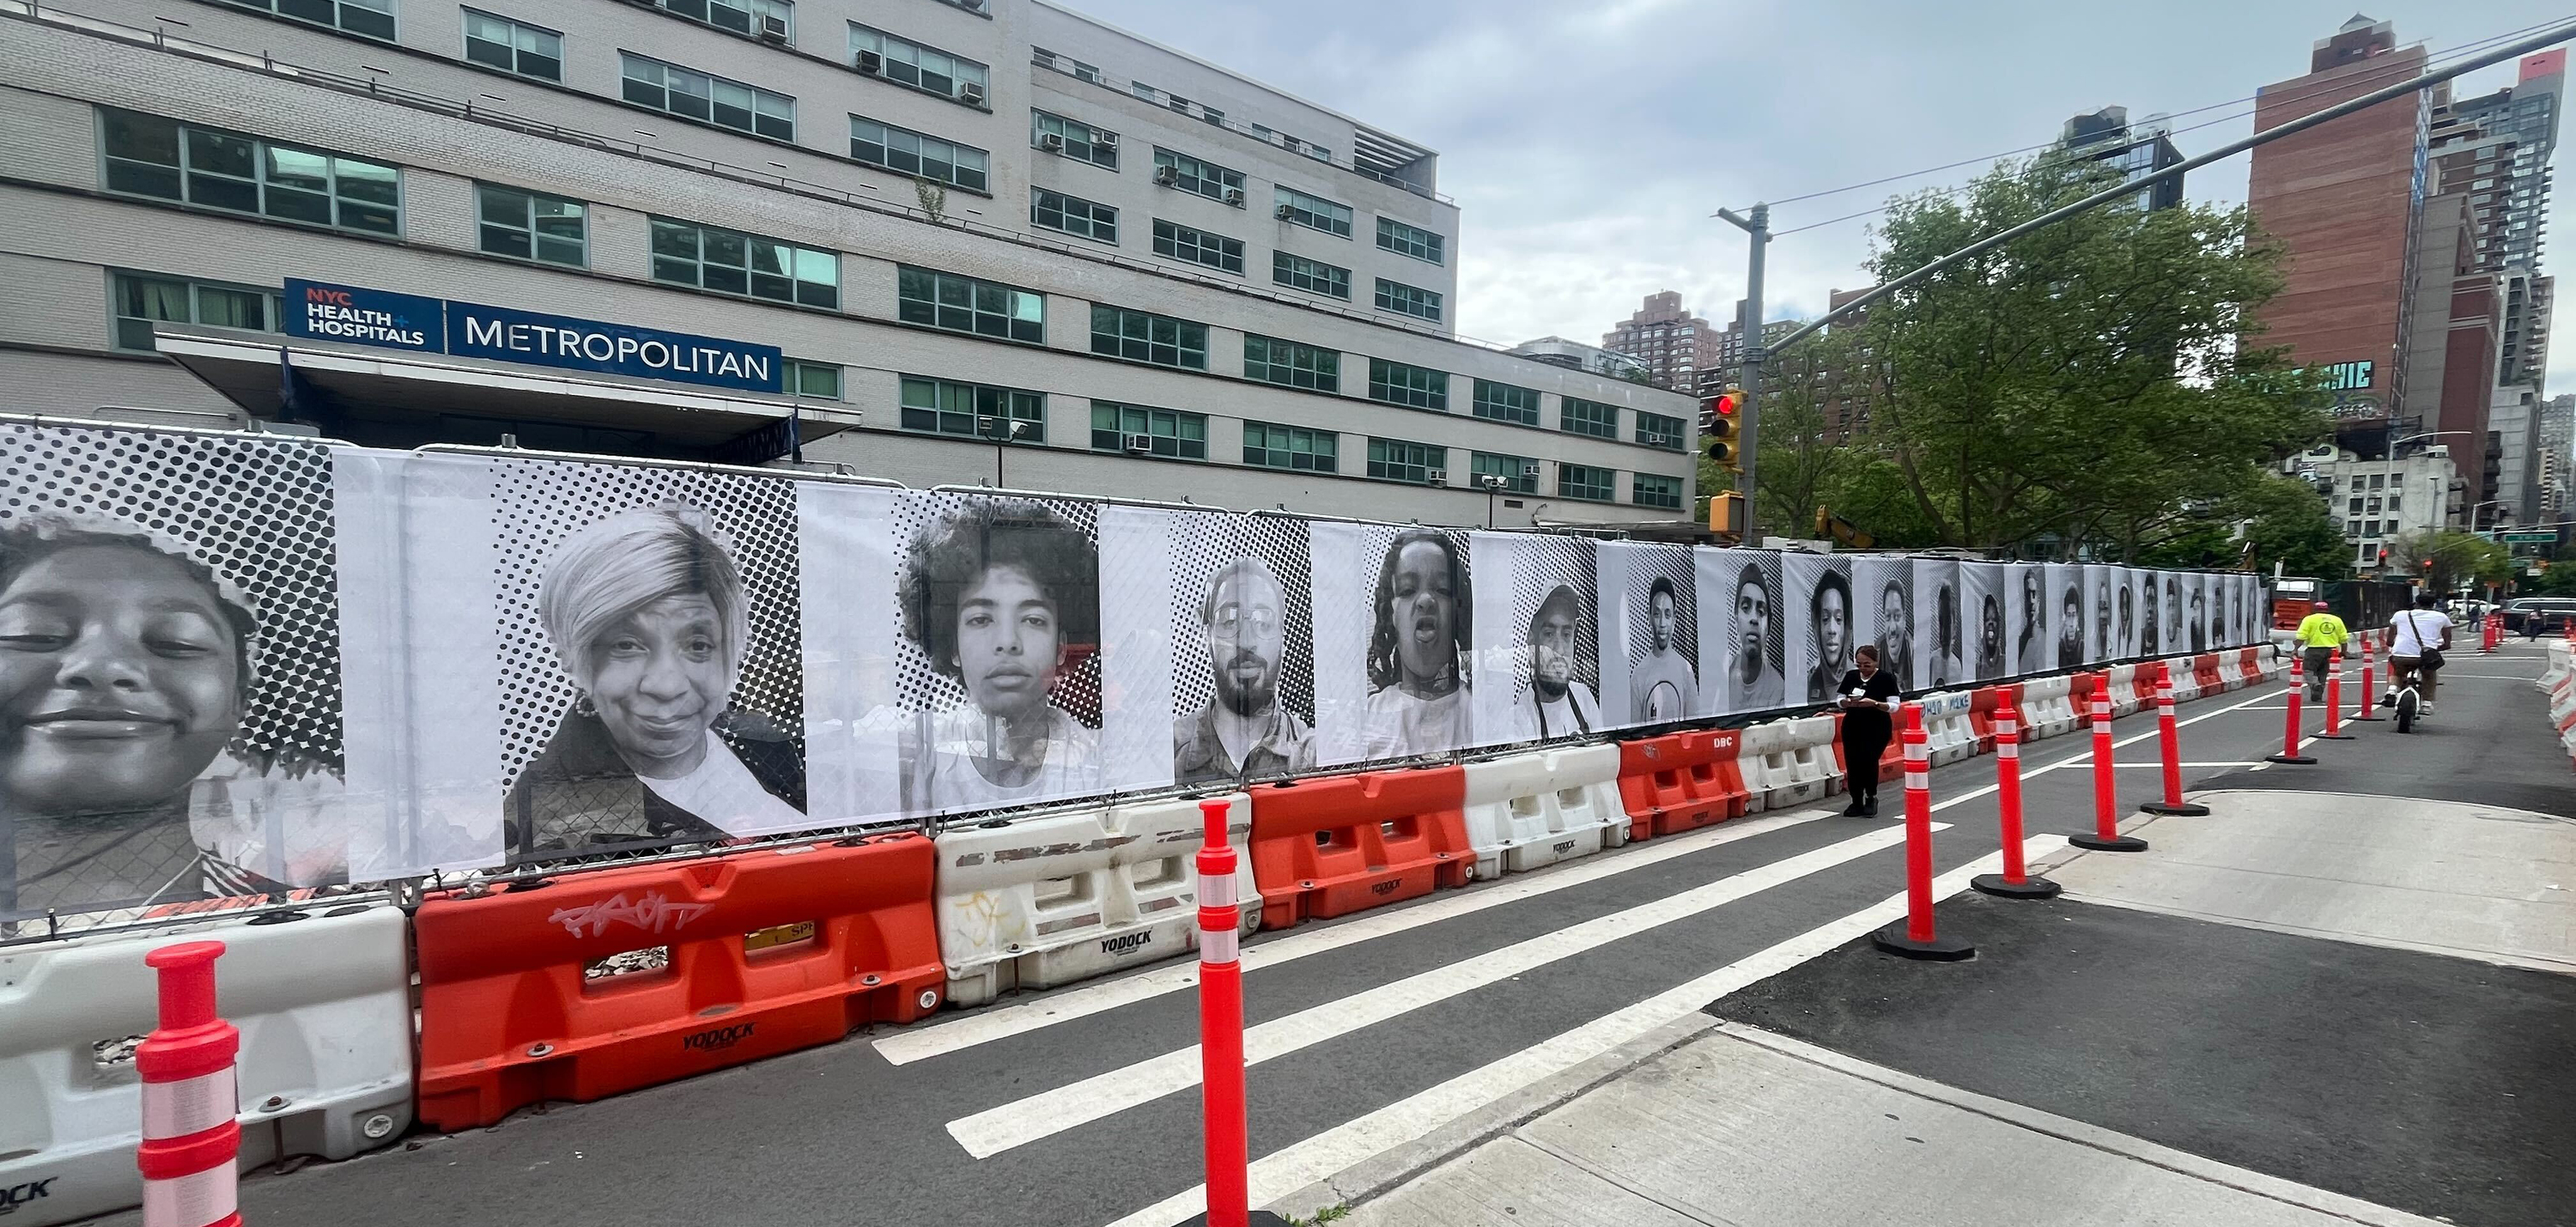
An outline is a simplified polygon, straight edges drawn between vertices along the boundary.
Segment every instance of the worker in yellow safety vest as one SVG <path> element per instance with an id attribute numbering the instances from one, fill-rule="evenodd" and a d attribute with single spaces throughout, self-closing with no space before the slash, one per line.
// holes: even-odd
<path id="1" fill-rule="evenodd" d="M 2341 619 L 2329 611 L 2329 603 L 2321 599 L 2314 602 L 2314 611 L 2302 620 L 2296 631 L 2310 701 L 2322 701 L 2328 673 L 2333 666 L 2335 654 L 2349 642 L 2350 634 Z"/>

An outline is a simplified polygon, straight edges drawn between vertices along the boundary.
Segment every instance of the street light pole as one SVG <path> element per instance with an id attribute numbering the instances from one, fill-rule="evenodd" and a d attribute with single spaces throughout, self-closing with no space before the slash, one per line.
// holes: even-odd
<path id="1" fill-rule="evenodd" d="M 1741 535 L 1742 544 L 1759 545 L 1756 481 L 1759 419 L 1758 408 L 1762 390 L 1765 353 L 1763 329 L 1765 260 L 1770 236 L 1768 204 L 1756 203 L 1747 218 L 1722 208 L 1716 215 L 1746 231 L 1749 241 L 1746 303 L 1741 324 L 1744 330 L 1744 355 L 1739 382 L 1743 392 L 1739 430 L 1740 477 L 1737 485 L 1743 501 Z"/>

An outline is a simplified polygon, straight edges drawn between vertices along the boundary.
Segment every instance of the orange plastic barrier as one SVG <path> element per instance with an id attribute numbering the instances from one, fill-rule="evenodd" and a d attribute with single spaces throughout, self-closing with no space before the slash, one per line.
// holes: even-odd
<path id="1" fill-rule="evenodd" d="M 419 986 L 419 1119 L 443 1131 L 493 1124 L 518 1108 L 550 1099 L 588 1101 L 839 1039 L 870 1021 L 908 1022 L 937 1008 L 945 985 L 933 903 L 934 847 L 927 837 L 899 834 L 770 849 L 713 859 L 591 871 L 472 897 L 451 891 L 426 899 L 414 918 Z M 665 968 L 595 977 L 585 973 L 605 958 L 659 947 L 668 949 Z"/>
<path id="2" fill-rule="evenodd" d="M 1994 713 L 2009 699 L 2017 711 L 2019 706 L 2018 686 L 2006 685 L 1981 688 L 1973 692 L 1970 713 L 1971 726 L 1978 744 L 1977 754 L 1992 753 L 1995 744 Z"/>
<path id="3" fill-rule="evenodd" d="M 1262 926 L 1267 929 L 1287 928 L 1307 918 L 1329 918 L 1467 883 L 1475 861 L 1464 820 L 1465 778 L 1463 768 L 1455 766 L 1361 773 L 1253 787 L 1252 865 L 1263 901 Z"/>
<path id="4" fill-rule="evenodd" d="M 2259 654 L 2263 649 L 2252 647 L 2240 649 L 2235 664 L 2237 674 L 2243 683 L 2250 685 L 2262 681 L 2261 665 Z"/>
<path id="5" fill-rule="evenodd" d="M 2225 681 L 2220 673 L 2218 656 L 2214 653 L 2195 656 L 2192 660 L 2193 672 L 2204 696 L 2213 695 L 2225 689 Z"/>
<path id="6" fill-rule="evenodd" d="M 2089 728 L 2091 698 L 2094 694 L 2108 687 L 2108 676 L 2106 672 L 2078 673 L 2070 677 L 2070 701 L 2081 722 L 2086 722 Z"/>
<path id="7" fill-rule="evenodd" d="M 1750 799 L 1739 764 L 1741 729 L 1694 731 L 1621 742 L 1620 786 L 1623 804 L 1631 820 L 1629 838 L 1633 841 L 1687 831 L 1744 815 Z"/>

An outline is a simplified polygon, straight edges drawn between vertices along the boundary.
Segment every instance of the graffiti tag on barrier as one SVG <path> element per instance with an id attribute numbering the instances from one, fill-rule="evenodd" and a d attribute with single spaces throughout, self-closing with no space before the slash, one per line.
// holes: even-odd
<path id="1" fill-rule="evenodd" d="M 657 889 L 630 903 L 623 890 L 605 900 L 579 907 L 558 909 L 549 916 L 549 922 L 560 924 L 574 937 L 601 936 L 612 923 L 623 922 L 655 934 L 681 928 L 691 920 L 711 909 L 711 904 L 670 901 Z"/>

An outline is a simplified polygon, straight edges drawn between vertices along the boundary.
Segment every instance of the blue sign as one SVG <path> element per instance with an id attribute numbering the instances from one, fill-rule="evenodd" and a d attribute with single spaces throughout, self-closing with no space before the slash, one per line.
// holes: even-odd
<path id="1" fill-rule="evenodd" d="M 446 314 L 446 347 L 449 354 L 769 393 L 781 391 L 784 361 L 778 347 L 450 301 Z"/>
<path id="2" fill-rule="evenodd" d="M 769 393 L 783 389 L 784 359 L 778 347 L 289 278 L 283 291 L 288 304 L 285 332 L 294 336 Z"/>
<path id="3" fill-rule="evenodd" d="M 290 278 L 284 284 L 284 331 L 291 336 L 440 353 L 445 346 L 442 299 L 318 283 Z"/>

